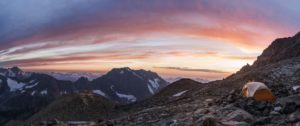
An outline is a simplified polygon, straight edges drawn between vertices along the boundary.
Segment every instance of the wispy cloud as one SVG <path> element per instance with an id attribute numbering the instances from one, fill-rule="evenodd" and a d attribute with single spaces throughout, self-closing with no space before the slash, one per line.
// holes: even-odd
<path id="1" fill-rule="evenodd" d="M 185 71 L 190 71 L 201 72 L 216 73 L 227 73 L 229 72 L 225 72 L 220 70 L 204 69 L 197 69 L 185 67 L 155 67 L 153 68 L 168 69 L 174 70 Z"/>
<path id="2" fill-rule="evenodd" d="M 221 73 L 224 71 L 205 69 L 192 69 L 201 67 L 206 68 L 214 68 L 232 72 L 238 69 L 245 64 L 255 60 L 255 57 L 274 39 L 278 37 L 284 37 L 296 33 L 300 28 L 300 24 L 296 21 L 300 20 L 299 10 L 296 9 L 299 1 L 293 0 L 285 1 L 275 0 L 268 0 L 264 1 L 258 0 L 247 1 L 233 0 L 229 1 L 221 0 L 190 0 L 186 1 L 178 0 L 103 0 L 96 1 L 78 0 L 73 1 L 65 0 L 54 1 L 52 0 L 45 0 L 41 1 L 31 0 L 22 1 L 0 0 L 0 65 L 11 66 L 17 65 L 26 66 L 47 67 L 47 65 L 58 65 L 51 68 L 61 68 L 68 67 L 71 69 L 79 67 L 71 67 L 71 64 L 85 64 L 86 67 L 99 61 L 110 62 L 125 62 L 129 65 L 137 67 L 166 66 L 180 66 L 185 65 L 192 68 L 162 67 L 160 69 L 174 69 L 182 71 L 196 71 Z M 116 67 L 119 65 L 103 64 L 98 63 L 97 65 L 108 67 Z M 176 65 L 167 62 L 170 61 L 176 62 Z M 291 1 L 292 5 L 288 4 Z"/>
<path id="3" fill-rule="evenodd" d="M 180 0 L 164 1 L 155 0 L 151 1 L 144 0 L 138 1 L 117 0 L 113 1 L 109 1 L 105 0 L 100 2 L 94 1 L 84 1 L 80 0 L 76 2 L 63 0 L 58 2 L 54 2 L 49 0 L 39 1 L 30 0 L 25 2 L 20 1 L 16 2 L 5 2 L 6 7 L 0 8 L 0 12 L 4 13 L 1 23 L 0 36 L 0 43 L 5 43 L 0 49 L 22 45 L 26 43 L 32 43 L 44 41 L 55 40 L 63 41 L 68 40 L 78 40 L 72 42 L 78 43 L 81 38 L 88 37 L 116 34 L 124 34 L 125 36 L 136 36 L 158 32 L 163 32 L 181 35 L 190 35 L 215 39 L 220 39 L 225 42 L 235 44 L 240 46 L 256 48 L 264 46 L 272 40 L 274 36 L 291 33 L 298 29 L 300 25 L 292 21 L 296 19 L 300 19 L 294 12 L 280 6 L 280 2 L 272 3 L 272 6 L 264 6 L 271 3 L 256 1 L 234 1 L 230 2 L 224 1 L 192 0 L 184 3 Z M 276 13 L 282 13 L 283 9 L 287 13 L 292 13 L 287 16 L 283 15 L 279 15 Z M 27 9 L 30 5 L 32 9 Z"/>

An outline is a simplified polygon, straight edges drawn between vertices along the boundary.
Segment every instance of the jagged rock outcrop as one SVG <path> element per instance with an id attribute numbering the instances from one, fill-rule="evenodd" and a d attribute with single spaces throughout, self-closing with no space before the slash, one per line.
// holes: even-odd
<path id="1" fill-rule="evenodd" d="M 300 56 L 300 32 L 298 33 L 292 37 L 283 38 L 277 39 L 274 41 L 273 41 L 271 45 L 263 51 L 262 55 L 260 55 L 254 63 L 253 66 L 256 67 L 264 66 L 270 64 L 278 62 L 284 60 L 293 58 L 298 57 Z"/>

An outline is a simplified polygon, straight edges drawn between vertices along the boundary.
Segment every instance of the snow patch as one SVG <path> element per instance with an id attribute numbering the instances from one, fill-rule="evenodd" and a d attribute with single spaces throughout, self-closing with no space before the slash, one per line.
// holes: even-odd
<path id="1" fill-rule="evenodd" d="M 114 86 L 113 84 L 112 86 L 111 84 L 110 89 L 114 91 L 114 88 L 113 90 Z"/>
<path id="2" fill-rule="evenodd" d="M 160 86 L 158 82 L 160 81 L 160 80 L 156 78 L 153 80 L 149 80 L 149 82 L 151 86 L 154 90 L 157 90 L 159 87 Z"/>
<path id="3" fill-rule="evenodd" d="M 23 90 L 22 89 L 21 93 L 25 93 L 27 91 Z"/>
<path id="4" fill-rule="evenodd" d="M 172 122 L 170 122 L 169 126 L 176 126 L 177 124 L 177 120 L 172 120 Z"/>
<path id="5" fill-rule="evenodd" d="M 36 91 L 33 91 L 31 94 L 32 97 L 34 95 Z"/>
<path id="6" fill-rule="evenodd" d="M 32 85 L 26 86 L 24 87 L 27 89 L 32 88 L 38 85 L 40 83 L 38 82 Z"/>
<path id="7" fill-rule="evenodd" d="M 139 75 L 133 71 L 130 72 L 134 73 L 132 74 L 143 80 L 143 78 Z"/>
<path id="8" fill-rule="evenodd" d="M 47 95 L 48 91 L 47 93 L 47 89 L 42 91 L 39 93 L 42 95 Z"/>
<path id="9" fill-rule="evenodd" d="M 110 88 L 111 90 L 115 92 L 115 93 L 119 98 L 123 98 L 126 99 L 131 102 L 135 102 L 136 101 L 136 97 L 132 95 L 122 94 L 118 92 L 113 89 L 114 87 L 114 85 L 111 85 Z"/>
<path id="10" fill-rule="evenodd" d="M 278 112 L 283 108 L 280 106 L 276 106 L 278 107 L 274 107 L 274 111 Z"/>
<path id="11" fill-rule="evenodd" d="M 116 92 L 115 92 L 118 97 L 121 98 L 127 99 L 127 100 L 131 102 L 135 102 L 136 101 L 136 97 L 132 95 L 123 94 Z"/>
<path id="12" fill-rule="evenodd" d="M 62 91 L 61 90 L 60 95 L 67 94 L 67 91 Z"/>
<path id="13" fill-rule="evenodd" d="M 32 80 L 28 83 L 34 83 L 35 81 L 36 80 Z"/>
<path id="14" fill-rule="evenodd" d="M 300 87 L 300 85 L 297 85 L 292 87 L 294 91 L 298 90 Z"/>
<path id="15" fill-rule="evenodd" d="M 124 73 L 123 69 L 121 72 L 120 70 L 120 74 L 124 74 Z"/>
<path id="16" fill-rule="evenodd" d="M 16 90 L 20 90 L 26 85 L 23 83 L 19 83 L 14 80 L 13 80 L 9 78 L 8 77 L 7 82 L 11 92 L 18 91 Z"/>
<path id="17" fill-rule="evenodd" d="M 92 92 L 99 95 L 104 96 L 106 96 L 106 94 L 100 90 L 93 90 Z"/>
<path id="18" fill-rule="evenodd" d="M 153 91 L 151 86 L 148 84 L 147 85 L 147 86 L 151 94 L 154 94 L 154 91 Z"/>
<path id="19" fill-rule="evenodd" d="M 182 95 L 188 91 L 189 90 L 184 90 L 186 91 L 182 91 L 173 95 L 173 97 L 178 97 Z"/>

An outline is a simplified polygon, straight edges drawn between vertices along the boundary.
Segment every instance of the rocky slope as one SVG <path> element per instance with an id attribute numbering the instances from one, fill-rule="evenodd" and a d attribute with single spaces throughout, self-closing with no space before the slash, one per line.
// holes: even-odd
<path id="1" fill-rule="evenodd" d="M 53 102 L 47 107 L 28 119 L 26 123 L 30 124 L 35 122 L 39 122 L 43 120 L 55 119 L 73 121 L 79 120 L 92 121 L 97 120 L 99 121 L 107 119 L 110 112 L 111 112 L 115 105 L 112 101 L 102 96 L 98 96 L 92 93 L 90 93 L 86 92 L 86 93 L 75 94 L 69 95 L 64 96 L 58 99 Z"/>
<path id="2" fill-rule="evenodd" d="M 275 63 L 284 60 L 289 59 L 300 56 L 300 49 L 299 51 L 300 45 L 300 32 L 298 33 L 292 37 L 283 38 L 277 39 L 274 41 L 272 43 L 268 48 L 263 51 L 262 55 L 259 56 L 253 65 L 253 67 L 265 66 L 266 65 L 271 63 Z"/>
<path id="3" fill-rule="evenodd" d="M 167 82 L 172 83 L 178 81 L 182 79 L 186 79 L 183 77 L 166 77 L 164 78 Z M 212 81 L 213 80 L 209 80 L 201 78 L 195 77 L 191 77 L 193 78 L 188 78 L 198 82 L 203 83 L 208 83 Z"/>

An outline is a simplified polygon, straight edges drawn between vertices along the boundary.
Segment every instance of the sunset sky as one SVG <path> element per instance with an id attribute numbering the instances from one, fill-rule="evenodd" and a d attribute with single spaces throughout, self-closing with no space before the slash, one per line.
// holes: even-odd
<path id="1" fill-rule="evenodd" d="M 143 69 L 155 71 L 163 76 L 195 77 L 209 79 L 221 79 L 238 70 L 247 63 L 251 64 L 262 51 L 276 38 L 292 36 L 300 30 L 300 2 L 295 0 L 183 0 L 0 0 L 0 67 L 7 67 L 18 66 L 23 69 L 31 71 L 83 71 L 104 73 L 115 67 L 130 67 L 134 69 Z"/>

